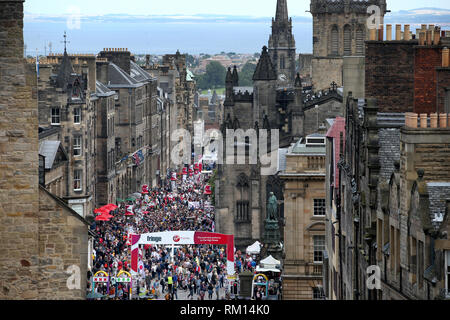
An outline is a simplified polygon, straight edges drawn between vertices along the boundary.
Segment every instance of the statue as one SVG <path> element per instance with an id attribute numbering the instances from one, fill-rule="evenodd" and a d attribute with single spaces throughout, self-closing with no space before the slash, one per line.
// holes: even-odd
<path id="1" fill-rule="evenodd" d="M 267 220 L 270 221 L 278 221 L 278 201 L 276 197 L 273 192 L 270 192 L 270 196 L 268 201 L 267 210 Z"/>

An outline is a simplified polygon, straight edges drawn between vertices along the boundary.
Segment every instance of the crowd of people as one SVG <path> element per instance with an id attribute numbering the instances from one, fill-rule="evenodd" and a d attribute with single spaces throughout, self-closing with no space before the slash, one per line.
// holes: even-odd
<path id="1" fill-rule="evenodd" d="M 198 231 L 215 232 L 214 209 L 208 198 L 203 192 L 208 176 L 198 175 L 173 181 L 168 177 L 164 187 L 150 189 L 135 200 L 120 203 L 117 210 L 110 212 L 112 218 L 108 221 L 99 221 L 92 224 L 91 229 L 95 235 L 93 259 L 93 266 L 88 276 L 88 292 L 95 292 L 112 299 L 130 299 L 130 283 L 92 283 L 92 276 L 99 271 L 104 271 L 114 278 L 121 270 L 130 272 L 130 249 L 128 236 L 132 233 L 138 234 L 167 231 Z M 185 245 L 172 249 L 167 247 L 146 245 L 143 249 L 142 260 L 143 267 L 139 274 L 134 292 L 143 298 L 155 298 L 178 299 L 179 289 L 188 292 L 189 299 L 224 299 L 229 298 L 228 285 L 226 275 L 226 259 L 224 247 L 205 245 Z M 238 260 L 238 270 L 251 266 L 244 261 Z"/>

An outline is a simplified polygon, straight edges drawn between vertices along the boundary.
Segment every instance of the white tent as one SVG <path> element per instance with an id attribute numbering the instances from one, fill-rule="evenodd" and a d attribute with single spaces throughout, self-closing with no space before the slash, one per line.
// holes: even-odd
<path id="1" fill-rule="evenodd" d="M 247 247 L 246 252 L 248 254 L 259 254 L 260 252 L 261 247 L 261 243 L 257 241 L 255 243 Z"/>
<path id="2" fill-rule="evenodd" d="M 270 256 L 260 261 L 260 264 L 261 268 L 266 269 L 280 269 L 281 262 L 272 257 L 272 255 L 270 255 Z"/>

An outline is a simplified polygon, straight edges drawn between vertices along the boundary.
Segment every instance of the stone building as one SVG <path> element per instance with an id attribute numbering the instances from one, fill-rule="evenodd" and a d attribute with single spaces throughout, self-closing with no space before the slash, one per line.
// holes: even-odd
<path id="1" fill-rule="evenodd" d="M 323 299 L 323 292 L 322 269 L 324 260 L 325 242 L 325 136 L 317 134 L 312 134 L 303 138 L 287 150 L 286 158 L 286 168 L 278 174 L 284 182 L 284 258 L 282 278 L 283 282 L 283 300 L 302 300 Z"/>
<path id="2" fill-rule="evenodd" d="M 74 210 L 84 217 L 92 211 L 95 205 L 95 189 L 96 185 L 95 174 L 95 160 L 93 156 L 95 148 L 95 115 L 90 101 L 91 95 L 91 83 L 93 77 L 89 77 L 89 71 L 94 72 L 89 67 L 87 60 L 95 59 L 95 57 L 88 57 L 83 61 L 75 57 L 69 57 L 66 48 L 62 56 L 49 57 L 39 65 L 38 87 L 39 125 L 45 127 L 57 127 L 61 128 L 60 141 L 68 156 L 68 166 L 65 180 L 64 193 L 63 197 Z M 76 71 L 74 65 L 78 66 Z"/>
<path id="3" fill-rule="evenodd" d="M 279 130 L 279 147 L 284 149 L 304 137 L 326 127 L 322 124 L 328 119 L 341 114 L 342 95 L 334 82 L 329 89 L 315 92 L 304 90 L 299 74 L 295 77 L 290 76 L 295 73 L 295 46 L 292 34 L 291 22 L 287 14 L 286 1 L 277 1 L 277 15 L 273 22 L 273 32 L 269 40 L 269 48 L 264 46 L 253 77 L 253 87 L 240 87 L 237 70 L 229 68 L 225 80 L 225 98 L 223 110 L 223 120 L 221 128 L 226 143 L 226 129 L 241 129 L 245 132 L 250 129 Z M 224 163 L 218 166 L 219 171 L 216 185 L 217 231 L 234 234 L 237 247 L 245 247 L 263 238 L 264 225 L 263 221 L 266 214 L 266 205 L 269 193 L 273 191 L 280 203 L 280 216 L 283 217 L 283 200 L 282 181 L 274 175 L 261 175 L 261 165 L 259 157 L 254 157 L 241 164 Z M 268 154 L 279 152 L 270 146 Z M 234 156 L 226 153 L 225 147 L 223 159 Z M 250 139 L 247 132 L 248 148 L 253 143 Z M 284 56 L 284 69 L 280 63 L 281 56 Z M 289 56 L 293 50 L 293 57 Z M 287 48 L 286 39 L 289 43 Z M 275 55 L 277 60 L 273 61 Z"/>
<path id="4" fill-rule="evenodd" d="M 69 157 L 61 143 L 60 134 L 60 128 L 56 127 L 52 127 L 45 130 L 40 127 L 39 138 L 39 157 L 42 157 L 43 164 L 39 163 L 39 169 L 43 171 L 44 175 L 44 179 L 41 183 L 45 188 L 53 194 L 61 198 L 65 195 L 65 193 L 67 182 L 67 175 L 69 163 Z"/>
<path id="5" fill-rule="evenodd" d="M 449 114 L 439 114 L 439 123 L 437 114 L 432 114 L 430 119 L 424 113 L 418 121 L 418 115 L 414 113 L 406 113 L 406 126 L 401 129 L 400 138 L 400 156 L 391 176 L 379 186 L 379 200 L 376 213 L 376 262 L 381 270 L 382 287 L 378 293 L 380 299 L 391 299 L 395 300 L 412 299 L 428 300 L 433 299 L 450 299 L 449 272 L 450 262 L 449 258 L 450 248 L 448 216 L 450 208 L 450 170 L 448 162 L 450 155 L 450 129 L 448 125 Z"/>
<path id="6" fill-rule="evenodd" d="M 177 54 L 167 55 L 163 56 L 163 61 L 162 65 L 148 65 L 144 68 L 157 79 L 157 85 L 163 95 L 167 94 L 166 101 L 171 103 L 165 105 L 170 108 L 165 109 L 167 119 L 169 120 L 166 130 L 169 134 L 169 136 L 166 140 L 167 152 L 173 149 L 174 143 L 170 139 L 170 135 L 178 129 L 186 129 L 193 137 L 194 123 L 197 116 L 197 107 L 195 103 L 196 86 L 194 76 L 191 71 L 187 68 L 186 61 L 186 56 L 180 54 L 177 50 Z M 166 156 L 167 162 L 166 169 L 176 169 L 176 165 L 170 159 L 170 153 Z M 162 175 L 168 172 L 161 172 Z"/>
<path id="7" fill-rule="evenodd" d="M 323 274 L 324 280 L 324 294 L 328 300 L 334 300 L 341 299 L 342 294 L 339 292 L 339 288 L 343 287 L 342 284 L 338 284 L 339 277 L 337 276 L 342 268 L 342 258 L 340 247 L 341 244 L 339 235 L 343 233 L 338 223 L 341 215 L 341 205 L 339 197 L 340 173 L 338 167 L 342 155 L 344 151 L 345 139 L 345 119 L 340 116 L 335 119 L 331 119 L 329 129 L 326 135 L 326 159 L 325 163 L 326 171 L 325 185 L 326 199 L 325 203 L 326 205 L 326 241 L 325 245 L 327 254 L 324 260 L 324 270 Z"/>
<path id="8" fill-rule="evenodd" d="M 387 11 L 386 0 L 370 0 L 366 1 L 350 0 L 311 0 L 310 9 L 313 19 L 313 47 L 312 70 L 312 84 L 315 90 L 321 90 L 327 88 L 331 80 L 338 84 L 338 86 L 342 86 L 343 56 L 364 56 L 365 52 L 364 43 L 369 37 L 369 31 L 367 27 L 367 20 L 371 15 L 366 11 L 370 6 L 375 5 L 380 8 L 381 24 Z"/>
<path id="9" fill-rule="evenodd" d="M 95 202 L 97 208 L 110 203 L 115 203 L 117 196 L 117 189 L 115 169 L 116 154 L 115 153 L 115 101 L 117 97 L 116 93 L 108 88 L 96 79 L 96 91 L 91 94 L 91 102 L 96 114 L 96 142 L 95 153 L 96 157 L 95 161 L 96 165 L 96 197 Z"/>
<path id="10" fill-rule="evenodd" d="M 156 104 L 157 90 L 156 79 L 136 64 L 132 59 L 131 53 L 126 49 L 120 48 L 107 48 L 100 52 L 98 58 L 102 60 L 97 62 L 97 80 L 118 96 L 115 100 L 114 123 L 109 124 L 114 126 L 115 145 L 113 150 L 116 179 L 116 196 L 123 199 L 137 191 L 145 184 L 149 185 L 156 184 L 156 175 L 160 151 L 159 144 L 152 145 L 152 125 L 154 121 L 153 117 L 156 112 Z"/>
<path id="11" fill-rule="evenodd" d="M 0 98 L 1 104 L 0 113 L 0 240 L 2 244 L 0 251 L 0 299 L 85 299 L 88 252 L 88 224 L 80 215 L 68 207 L 66 203 L 39 184 L 39 156 L 37 76 L 34 67 L 30 67 L 23 58 L 23 0 L 0 0 L 0 41 L 7 44 L 0 48 L 1 63 L 0 68 Z M 79 270 L 80 282 L 72 288 L 67 287 L 67 280 L 74 271 Z"/>

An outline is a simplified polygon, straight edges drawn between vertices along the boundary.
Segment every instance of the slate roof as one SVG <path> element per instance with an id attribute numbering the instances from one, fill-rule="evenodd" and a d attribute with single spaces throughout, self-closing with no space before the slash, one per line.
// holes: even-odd
<path id="1" fill-rule="evenodd" d="M 115 91 L 111 91 L 109 88 L 99 81 L 97 79 L 96 84 L 96 90 L 95 95 L 100 97 L 111 96 L 115 94 Z"/>
<path id="2" fill-rule="evenodd" d="M 145 82 L 152 81 L 156 80 L 153 76 L 143 69 L 133 61 L 131 59 L 130 64 L 130 77 L 137 81 L 138 82 Z"/>
<path id="3" fill-rule="evenodd" d="M 45 169 L 48 170 L 52 169 L 56 156 L 56 155 L 61 144 L 61 142 L 60 141 L 56 141 L 44 140 L 39 143 L 39 154 L 44 156 L 45 158 Z"/>
<path id="4" fill-rule="evenodd" d="M 254 81 L 261 80 L 276 80 L 277 76 L 276 72 L 269 55 L 268 52 L 268 48 L 264 45 L 261 56 L 258 62 L 253 78 Z"/>
<path id="5" fill-rule="evenodd" d="M 395 162 L 400 160 L 400 129 L 396 128 L 382 128 L 378 130 L 379 142 L 380 149 L 379 150 L 380 172 L 380 179 L 387 181 L 390 179 L 392 174 L 395 170 Z"/>
<path id="6" fill-rule="evenodd" d="M 429 200 L 430 218 L 435 229 L 438 229 L 444 218 L 446 213 L 447 200 L 450 200 L 450 182 L 435 182 L 433 183 L 427 183 L 427 188 L 429 196 Z"/>
<path id="7" fill-rule="evenodd" d="M 136 80 L 129 75 L 123 70 L 115 64 L 111 62 L 110 61 L 108 68 L 108 82 L 107 86 L 110 88 L 125 88 L 123 87 L 135 88 L 143 86 L 144 84 Z"/>

